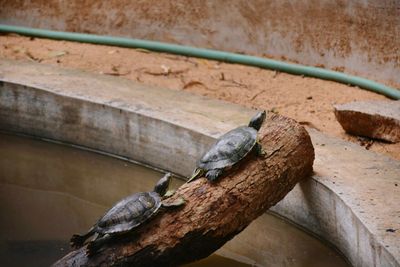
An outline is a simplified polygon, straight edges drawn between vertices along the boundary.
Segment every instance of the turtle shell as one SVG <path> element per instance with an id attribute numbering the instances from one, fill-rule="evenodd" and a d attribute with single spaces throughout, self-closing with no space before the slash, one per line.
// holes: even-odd
<path id="1" fill-rule="evenodd" d="M 111 208 L 97 223 L 96 232 L 103 234 L 120 233 L 128 231 L 138 226 L 153 216 L 158 211 L 161 206 L 161 198 L 159 194 L 155 192 L 140 192 L 142 193 L 137 193 L 123 199 Z"/>
<path id="2" fill-rule="evenodd" d="M 205 153 L 198 163 L 198 167 L 204 170 L 219 169 L 223 169 L 230 166 L 234 165 L 242 159 L 252 150 L 256 143 L 257 137 L 257 132 L 254 128 L 243 126 L 232 130 L 220 137 L 217 141 L 206 154 Z"/>

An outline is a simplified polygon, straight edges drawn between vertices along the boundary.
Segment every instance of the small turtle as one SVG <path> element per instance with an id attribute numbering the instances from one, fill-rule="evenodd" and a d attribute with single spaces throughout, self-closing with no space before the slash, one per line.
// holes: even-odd
<path id="1" fill-rule="evenodd" d="M 241 160 L 250 152 L 254 150 L 260 155 L 263 154 L 262 148 L 257 139 L 257 133 L 265 119 L 266 115 L 265 111 L 257 113 L 251 120 L 248 126 L 242 126 L 228 132 L 219 138 L 209 151 L 204 154 L 197 164 L 197 166 L 193 173 L 192 177 L 187 181 L 188 183 L 204 175 L 210 181 L 214 181 L 223 174 L 224 170 L 228 169 Z"/>
<path id="2" fill-rule="evenodd" d="M 183 205 L 185 201 L 183 198 L 178 198 L 175 202 L 166 204 L 162 202 L 162 198 L 168 195 L 171 196 L 170 191 L 167 192 L 171 178 L 171 174 L 167 173 L 164 177 L 160 179 L 151 192 L 144 192 L 136 193 L 123 199 L 117 203 L 98 220 L 96 224 L 84 235 L 73 235 L 70 241 L 71 247 L 76 248 L 82 247 L 87 239 L 93 235 L 96 236 L 88 244 L 88 255 L 92 255 L 102 246 L 116 236 L 119 235 L 130 232 L 151 218 L 163 207 L 168 208 Z"/>

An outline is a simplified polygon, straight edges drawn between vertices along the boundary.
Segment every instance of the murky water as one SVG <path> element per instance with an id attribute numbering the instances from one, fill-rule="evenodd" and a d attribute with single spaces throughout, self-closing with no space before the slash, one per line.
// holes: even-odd
<path id="1" fill-rule="evenodd" d="M 151 190 L 158 179 L 163 175 L 159 172 L 120 160 L 75 148 L 0 133 L 0 266 L 48 266 L 69 251 L 68 240 L 73 233 L 85 232 L 113 203 L 134 192 Z M 251 224 L 248 228 L 218 251 L 219 256 L 215 255 L 187 266 L 249 266 L 253 265 L 268 266 L 348 266 L 340 256 L 319 241 L 286 222 L 271 215 L 263 215 Z M 175 180 L 171 187 L 177 187 L 182 182 Z"/>

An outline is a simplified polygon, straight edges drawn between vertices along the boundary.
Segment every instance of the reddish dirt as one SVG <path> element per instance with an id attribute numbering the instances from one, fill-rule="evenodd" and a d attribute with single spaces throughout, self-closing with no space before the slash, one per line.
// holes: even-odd
<path id="1" fill-rule="evenodd" d="M 60 66 L 80 69 L 92 72 L 118 76 L 146 84 L 174 90 L 182 90 L 231 102 L 253 108 L 264 109 L 276 112 L 318 129 L 327 134 L 360 144 L 371 150 L 400 159 L 400 144 L 389 144 L 377 141 L 371 141 L 347 135 L 336 120 L 333 111 L 333 105 L 358 100 L 365 100 L 384 99 L 391 101 L 383 96 L 357 88 L 333 82 L 287 74 L 253 67 L 224 63 L 201 59 L 151 52 L 138 49 L 133 49 L 32 38 L 10 35 L 0 36 L 0 57 L 12 59 L 33 61 Z"/>

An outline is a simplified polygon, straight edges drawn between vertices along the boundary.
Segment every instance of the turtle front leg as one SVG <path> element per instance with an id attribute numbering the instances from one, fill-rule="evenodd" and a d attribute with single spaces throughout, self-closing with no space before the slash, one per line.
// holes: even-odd
<path id="1" fill-rule="evenodd" d="M 92 227 L 87 233 L 83 235 L 75 234 L 71 237 L 70 241 L 70 245 L 71 247 L 76 249 L 82 247 L 85 242 L 88 238 L 94 234 L 94 227 Z"/>
<path id="2" fill-rule="evenodd" d="M 205 175 L 208 180 L 212 182 L 216 180 L 216 179 L 222 175 L 223 171 L 222 169 L 211 169 L 213 170 L 209 170 L 206 174 L 207 175 Z"/>

